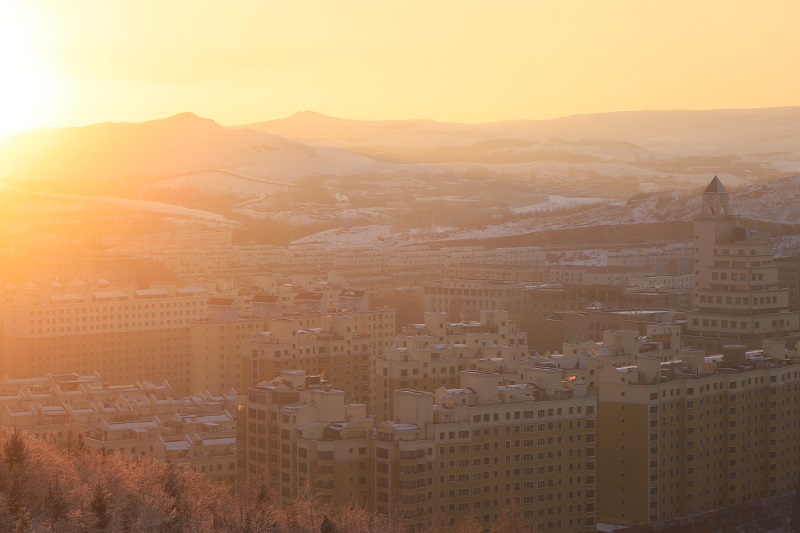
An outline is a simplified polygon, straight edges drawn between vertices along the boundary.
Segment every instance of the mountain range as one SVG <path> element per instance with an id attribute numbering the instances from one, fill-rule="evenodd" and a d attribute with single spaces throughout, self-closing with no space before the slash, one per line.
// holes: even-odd
<path id="1" fill-rule="evenodd" d="M 33 225 L 37 209 L 45 208 L 52 219 L 118 211 L 154 213 L 173 219 L 239 227 L 264 219 L 295 226 L 323 225 L 332 232 L 332 222 L 345 216 L 348 227 L 392 223 L 401 212 L 405 225 L 423 220 L 413 214 L 437 201 L 458 210 L 466 207 L 512 232 L 529 231 L 536 220 L 554 219 L 553 209 L 582 203 L 578 211 L 609 214 L 638 195 L 661 193 L 653 208 L 669 204 L 666 194 L 693 193 L 717 174 L 729 188 L 762 186 L 800 173 L 800 107 L 699 111 L 645 111 L 596 114 L 535 121 L 525 120 L 480 124 L 443 123 L 429 120 L 363 121 L 336 118 L 305 111 L 284 119 L 227 127 L 189 113 L 142 123 L 105 123 L 82 127 L 27 131 L 0 141 L 0 186 L 21 202 L 35 202 L 35 210 L 16 205 L 7 211 Z M 798 190 L 777 186 L 783 193 L 777 204 L 796 214 Z M 800 216 L 783 216 L 759 204 L 757 198 L 747 206 L 793 225 Z M 638 220 L 623 208 L 615 215 L 620 223 L 635 224 Z M 427 225 L 438 228 L 450 226 L 431 214 Z M 473 231 L 456 223 L 453 235 Z"/>

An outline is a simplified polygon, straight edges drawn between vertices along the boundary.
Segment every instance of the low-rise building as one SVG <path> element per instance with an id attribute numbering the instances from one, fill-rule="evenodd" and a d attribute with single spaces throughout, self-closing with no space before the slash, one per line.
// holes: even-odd
<path id="1" fill-rule="evenodd" d="M 126 385 L 108 385 L 97 373 L 89 374 L 48 374 L 42 377 L 17 379 L 4 376 L 0 384 L 0 426 L 17 427 L 37 437 L 71 449 L 86 449 L 105 454 L 122 454 L 136 457 L 145 456 L 182 463 L 219 480 L 234 481 L 236 472 L 235 390 L 219 396 L 207 393 L 184 397 L 173 397 L 173 391 L 167 382 L 156 384 L 144 381 Z"/>

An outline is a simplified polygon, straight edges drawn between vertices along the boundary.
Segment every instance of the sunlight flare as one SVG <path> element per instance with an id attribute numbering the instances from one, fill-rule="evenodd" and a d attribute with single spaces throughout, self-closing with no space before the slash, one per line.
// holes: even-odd
<path id="1" fill-rule="evenodd" d="M 43 51 L 46 35 L 30 12 L 25 10 L 20 4 L 12 2 L 0 6 L 0 87 L 0 136 L 31 128 L 46 126 L 52 121 L 55 108 L 58 86 L 58 82 L 54 67 L 47 59 Z"/>

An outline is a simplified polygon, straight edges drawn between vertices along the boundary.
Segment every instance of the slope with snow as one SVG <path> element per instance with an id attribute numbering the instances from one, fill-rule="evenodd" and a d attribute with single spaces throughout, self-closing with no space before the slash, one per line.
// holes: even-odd
<path id="1" fill-rule="evenodd" d="M 424 168 L 433 165 L 449 166 L 466 163 L 504 166 L 507 172 L 541 171 L 541 165 L 558 162 L 568 165 L 586 165 L 588 170 L 599 176 L 628 175 L 654 179 L 683 176 L 687 179 L 702 179 L 709 173 L 727 172 L 743 183 L 758 179 L 800 172 L 800 107 L 698 111 L 641 111 L 572 116 L 551 120 L 522 120 L 484 124 L 459 124 L 420 120 L 394 121 L 363 121 L 340 119 L 309 112 L 300 113 L 288 118 L 246 125 L 250 129 L 264 131 L 318 146 L 329 146 L 351 150 L 390 161 L 416 164 Z"/>
<path id="2" fill-rule="evenodd" d="M 530 211 L 531 216 L 521 220 L 471 229 L 450 229 L 445 231 L 423 228 L 400 232 L 387 225 L 375 225 L 356 227 L 343 227 L 319 233 L 297 240 L 294 244 L 319 243 L 337 247 L 394 246 L 434 241 L 491 239 L 546 231 L 619 225 L 633 225 L 663 222 L 692 220 L 698 214 L 702 189 L 686 190 L 635 196 L 626 202 L 597 202 L 598 199 L 556 198 L 550 202 L 533 206 L 538 208 Z M 800 230 L 800 175 L 767 183 L 730 189 L 733 212 L 744 219 L 794 225 Z M 559 210 L 558 206 L 571 208 Z"/>

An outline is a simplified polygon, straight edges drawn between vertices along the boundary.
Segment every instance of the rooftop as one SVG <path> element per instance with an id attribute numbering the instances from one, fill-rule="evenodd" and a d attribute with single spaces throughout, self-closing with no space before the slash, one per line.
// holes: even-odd
<path id="1" fill-rule="evenodd" d="M 704 193 L 720 193 L 727 194 L 728 192 L 723 185 L 719 178 L 715 175 L 711 182 L 705 190 Z"/>

